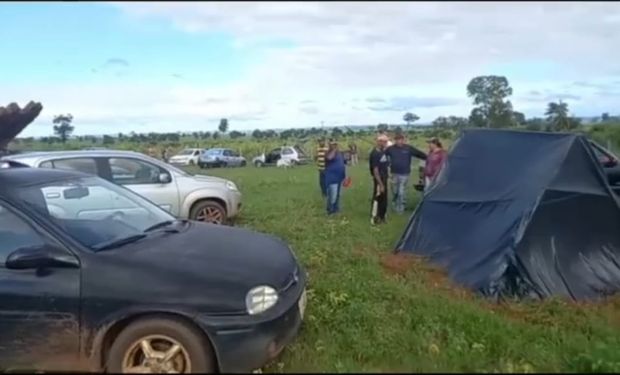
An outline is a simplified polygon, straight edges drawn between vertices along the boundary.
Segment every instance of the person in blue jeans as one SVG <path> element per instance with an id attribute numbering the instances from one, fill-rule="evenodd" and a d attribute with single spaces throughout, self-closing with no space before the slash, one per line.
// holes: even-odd
<path id="1" fill-rule="evenodd" d="M 327 193 L 327 212 L 329 216 L 339 212 L 339 204 L 341 188 L 342 184 L 345 179 L 346 175 L 345 159 L 343 153 L 339 151 L 338 142 L 330 139 L 328 151 L 325 157 L 325 182 Z"/>
<path id="2" fill-rule="evenodd" d="M 392 177 L 393 193 L 393 201 L 395 205 L 395 211 L 398 213 L 403 213 L 405 208 L 406 198 L 406 189 L 411 171 L 411 160 L 413 156 L 422 160 L 426 160 L 427 156 L 424 152 L 410 145 L 405 143 L 405 139 L 404 135 L 399 133 L 394 138 L 395 144 L 387 148 L 386 153 L 389 159 L 390 165 L 390 170 Z"/>

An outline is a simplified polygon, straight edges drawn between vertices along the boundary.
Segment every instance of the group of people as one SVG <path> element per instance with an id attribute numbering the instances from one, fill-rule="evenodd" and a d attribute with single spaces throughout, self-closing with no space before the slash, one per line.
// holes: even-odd
<path id="1" fill-rule="evenodd" d="M 447 154 L 438 138 L 432 138 L 427 141 L 429 148 L 428 154 L 406 143 L 405 135 L 400 133 L 395 135 L 393 144 L 385 133 L 379 133 L 376 139 L 376 144 L 369 156 L 369 168 L 373 183 L 371 214 L 371 224 L 385 223 L 388 207 L 388 183 L 391 174 L 394 210 L 398 213 L 403 213 L 405 209 L 407 189 L 411 173 L 412 158 L 416 158 L 424 161 L 423 185 L 426 189 L 439 172 L 446 158 Z M 343 155 L 338 148 L 338 142 L 331 138 L 327 144 L 325 139 L 319 139 L 316 155 L 316 159 L 319 172 L 319 182 L 322 194 L 327 203 L 327 214 L 331 215 L 339 212 L 339 204 L 341 187 L 349 182 L 346 176 L 346 163 Z"/>

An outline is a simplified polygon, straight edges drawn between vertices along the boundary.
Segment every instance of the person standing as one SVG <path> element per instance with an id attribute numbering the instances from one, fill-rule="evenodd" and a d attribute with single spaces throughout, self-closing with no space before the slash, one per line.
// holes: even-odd
<path id="1" fill-rule="evenodd" d="M 352 141 L 349 145 L 350 159 L 350 164 L 353 166 L 357 165 L 359 160 L 358 159 L 358 154 L 357 145 L 353 142 Z"/>
<path id="2" fill-rule="evenodd" d="M 380 223 L 384 223 L 386 219 L 388 196 L 387 188 L 388 172 L 388 166 L 389 162 L 385 151 L 388 140 L 386 135 L 381 134 L 377 137 L 376 146 L 371 152 L 369 158 L 369 162 L 370 172 L 373 179 L 373 191 L 371 211 L 371 224 L 375 225 Z"/>
<path id="3" fill-rule="evenodd" d="M 393 201 L 395 205 L 395 211 L 398 213 L 403 213 L 405 209 L 406 199 L 406 190 L 411 172 L 411 159 L 414 157 L 425 161 L 427 157 L 424 152 L 406 143 L 404 135 L 400 133 L 394 137 L 395 144 L 387 148 L 385 152 L 389 159 L 392 181 Z"/>
<path id="4" fill-rule="evenodd" d="M 439 139 L 434 137 L 427 141 L 429 148 L 429 153 L 426 160 L 424 173 L 425 179 L 425 190 L 429 190 L 428 189 L 430 185 L 439 173 L 444 163 L 447 158 L 447 152 L 443 148 L 441 143 Z"/>
<path id="5" fill-rule="evenodd" d="M 321 193 L 324 198 L 327 196 L 327 192 L 325 182 L 325 159 L 327 151 L 328 150 L 325 144 L 325 139 L 321 137 L 318 141 L 318 146 L 316 150 L 315 161 L 316 159 L 317 166 L 319 173 L 319 182 Z"/>
<path id="6" fill-rule="evenodd" d="M 345 159 L 343 153 L 339 151 L 338 143 L 334 140 L 330 140 L 328 150 L 325 159 L 325 168 L 324 172 L 325 178 L 325 184 L 327 192 L 327 212 L 329 216 L 339 212 L 339 204 L 341 188 L 342 184 L 345 179 L 346 175 Z"/>

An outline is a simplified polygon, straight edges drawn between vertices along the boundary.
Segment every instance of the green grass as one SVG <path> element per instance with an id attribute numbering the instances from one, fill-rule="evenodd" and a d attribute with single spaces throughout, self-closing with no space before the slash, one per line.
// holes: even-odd
<path id="1" fill-rule="evenodd" d="M 389 215 L 387 225 L 376 228 L 370 226 L 369 218 L 371 181 L 366 164 L 348 170 L 353 179 L 352 187 L 343 191 L 341 215 L 327 219 L 319 190 L 317 171 L 312 167 L 302 167 L 288 170 L 272 168 L 249 168 L 209 170 L 205 173 L 230 178 L 237 183 L 243 193 L 244 208 L 237 225 L 276 235 L 289 243 L 309 273 L 309 298 L 305 322 L 298 338 L 265 372 L 402 372 L 558 372 L 620 372 L 620 304 L 617 300 L 598 305 L 582 305 L 556 300 L 536 304 L 514 303 L 498 306 L 449 286 L 433 269 L 419 262 L 412 262 L 405 274 L 390 272 L 383 267 L 381 259 L 389 253 L 402 232 L 420 195 L 411 188 L 409 192 L 409 212 L 403 216 Z"/>

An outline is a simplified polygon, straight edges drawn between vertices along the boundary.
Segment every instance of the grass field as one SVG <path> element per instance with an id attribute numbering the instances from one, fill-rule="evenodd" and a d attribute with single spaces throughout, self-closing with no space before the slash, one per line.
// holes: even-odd
<path id="1" fill-rule="evenodd" d="M 409 210 L 405 216 L 389 215 L 387 225 L 376 228 L 370 226 L 369 213 L 371 182 L 366 163 L 348 170 L 353 179 L 352 187 L 343 191 L 342 212 L 338 217 L 327 218 L 319 190 L 317 172 L 312 166 L 293 169 L 253 168 L 207 170 L 208 174 L 229 178 L 238 184 L 244 195 L 244 208 L 237 225 L 276 235 L 289 243 L 309 273 L 309 298 L 305 324 L 297 340 L 265 372 L 410 372 L 468 371 L 483 372 L 620 372 L 620 300 L 616 299 L 599 305 L 578 304 L 553 300 L 537 304 L 514 303 L 495 305 L 450 285 L 440 272 L 418 261 L 394 258 L 389 255 L 420 195 L 411 188 L 408 199 Z"/>

